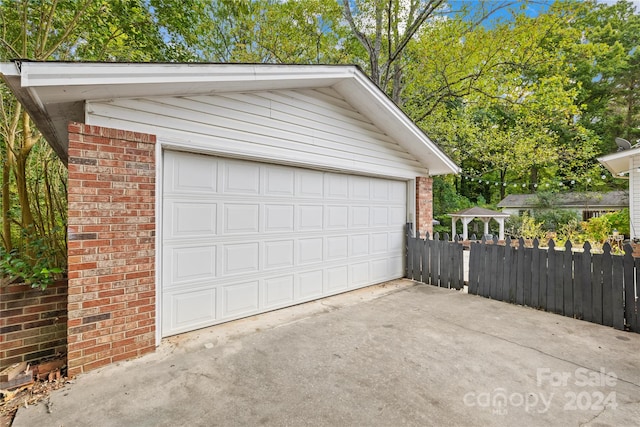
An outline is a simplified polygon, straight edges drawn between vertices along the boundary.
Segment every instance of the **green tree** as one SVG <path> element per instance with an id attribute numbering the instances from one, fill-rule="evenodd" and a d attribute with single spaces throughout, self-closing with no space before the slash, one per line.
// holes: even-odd
<path id="1" fill-rule="evenodd" d="M 149 4 L 142 0 L 22 0 L 0 3 L 0 60 L 5 61 L 15 58 L 43 61 L 50 60 L 125 60 L 145 61 L 173 59 L 171 49 L 167 49 L 162 36 L 155 25 Z M 0 151 L 2 168 L 1 239 L 4 254 L 14 260 L 16 265 L 25 262 L 36 267 L 42 264 L 63 265 L 66 261 L 66 231 L 65 227 L 66 203 L 66 171 L 31 122 L 30 118 L 4 85 L 0 89 Z M 49 260 L 39 260 L 45 253 Z"/>

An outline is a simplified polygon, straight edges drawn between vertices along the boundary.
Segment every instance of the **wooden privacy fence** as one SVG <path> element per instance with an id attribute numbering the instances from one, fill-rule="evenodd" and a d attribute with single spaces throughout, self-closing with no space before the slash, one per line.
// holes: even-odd
<path id="1" fill-rule="evenodd" d="M 406 251 L 407 257 L 405 277 L 428 284 L 440 287 L 459 289 L 463 288 L 463 246 L 457 242 L 457 236 L 454 242 L 449 241 L 449 236 L 445 233 L 441 241 L 438 233 L 434 234 L 431 240 L 427 232 L 423 240 L 417 231 L 413 237 L 412 223 L 406 225 Z"/>
<path id="2" fill-rule="evenodd" d="M 590 243 L 585 243 L 581 251 L 573 251 L 571 242 L 566 243 L 563 250 L 556 250 L 554 241 L 550 239 L 548 248 L 540 248 L 538 240 L 534 240 L 531 247 L 526 247 L 523 238 L 514 245 L 508 237 L 503 246 L 496 240 L 471 243 L 470 252 L 468 293 L 527 306 L 616 328 L 622 330 L 626 327 L 640 333 L 638 286 L 640 279 L 640 259 L 634 259 L 632 246 L 624 245 L 625 255 L 613 255 L 609 244 L 605 243 L 602 253 L 592 253 Z"/>

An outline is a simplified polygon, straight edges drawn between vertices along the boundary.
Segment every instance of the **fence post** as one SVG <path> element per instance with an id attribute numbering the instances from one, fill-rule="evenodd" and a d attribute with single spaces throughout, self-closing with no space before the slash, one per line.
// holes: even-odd
<path id="1" fill-rule="evenodd" d="M 405 271 L 404 278 L 410 278 L 410 272 L 412 271 L 411 262 L 412 258 L 411 247 L 411 234 L 412 224 L 408 222 L 405 227 Z"/>
<path id="2" fill-rule="evenodd" d="M 523 266 L 524 269 L 523 274 L 523 289 L 522 291 L 523 295 L 522 304 L 527 306 L 531 306 L 531 297 L 532 277 L 532 273 L 534 266 L 532 261 L 533 248 L 524 247 Z M 534 241 L 538 239 L 534 239 Z"/>
<path id="3" fill-rule="evenodd" d="M 633 249 L 630 244 L 626 244 L 624 248 L 625 252 L 624 259 L 624 289 L 625 293 L 624 304 L 625 321 L 628 326 L 634 327 L 637 322 L 636 319 L 638 314 L 635 311 L 635 294 L 634 271 L 634 266 Z"/>
<path id="4" fill-rule="evenodd" d="M 497 237 L 492 238 L 492 245 L 489 246 L 489 263 L 490 263 L 488 271 L 489 271 L 489 283 L 487 283 L 487 289 L 489 296 L 493 299 L 497 299 L 497 284 L 498 280 L 497 279 L 498 275 L 497 274 L 498 256 Z"/>
<path id="5" fill-rule="evenodd" d="M 555 242 L 552 240 L 550 240 L 548 246 L 548 252 L 547 256 L 548 260 L 547 285 L 546 293 L 547 297 L 546 310 L 552 312 L 556 312 L 556 296 L 555 292 L 556 284 L 556 271 L 557 267 L 555 249 Z"/>
<path id="6" fill-rule="evenodd" d="M 576 299 L 579 291 L 581 294 L 581 310 L 576 309 L 576 313 L 578 317 L 591 322 L 593 321 L 592 296 L 592 291 L 591 270 L 592 266 L 591 253 L 591 246 L 589 242 L 585 242 L 583 246 L 583 252 L 579 263 L 580 269 L 577 277 L 580 281 L 576 289 Z M 575 300 L 577 308 L 578 301 Z"/>
<path id="7" fill-rule="evenodd" d="M 478 294 L 484 297 L 489 297 L 490 295 L 489 285 L 490 283 L 488 279 L 490 264 L 490 255 L 488 246 L 486 243 L 486 236 L 483 236 L 480 241 L 482 249 L 482 256 L 480 261 L 481 269 L 480 267 L 481 274 L 479 278 L 478 289 Z"/>
<path id="8" fill-rule="evenodd" d="M 451 288 L 451 273 L 452 269 L 451 256 L 451 246 L 448 233 L 445 232 L 443 236 L 442 243 L 441 270 L 441 280 L 440 287 Z"/>
<path id="9" fill-rule="evenodd" d="M 464 249 L 459 237 L 455 234 L 454 239 L 455 246 L 454 247 L 454 253 L 455 279 L 454 281 L 455 285 L 455 289 L 459 290 L 463 288 L 464 284 Z"/>
<path id="10" fill-rule="evenodd" d="M 533 241 L 533 244 L 531 260 L 531 280 L 530 297 L 529 304 L 531 307 L 538 308 L 539 307 L 540 279 L 541 272 L 540 267 L 540 254 L 539 241 L 536 237 Z"/>
<path id="11" fill-rule="evenodd" d="M 613 265 L 611 251 L 611 245 L 606 241 L 603 246 L 602 279 L 602 324 L 608 326 L 613 326 L 613 270 L 612 272 Z"/>
<path id="12" fill-rule="evenodd" d="M 524 299 L 523 294 L 524 278 L 524 264 L 525 242 L 523 238 L 520 237 L 518 250 L 516 254 L 516 269 L 515 298 L 512 302 L 522 305 Z"/>
<path id="13" fill-rule="evenodd" d="M 426 232 L 424 240 L 422 243 L 421 259 L 422 271 L 421 279 L 422 283 L 429 284 L 429 263 L 430 241 L 430 237 L 428 232 Z"/>
<path id="14" fill-rule="evenodd" d="M 621 256 L 613 256 L 612 265 L 613 269 L 612 274 L 612 323 L 613 327 L 620 330 L 624 330 L 624 315 L 625 311 L 624 304 L 624 286 L 623 282 L 624 278 L 624 272 L 623 268 L 624 264 L 624 258 Z"/>
<path id="15" fill-rule="evenodd" d="M 420 280 L 421 274 L 420 255 L 420 251 L 421 243 L 420 234 L 419 230 L 416 230 L 416 235 L 414 239 L 412 239 L 414 243 L 413 246 L 412 266 L 413 266 L 411 279 L 416 281 Z"/>
<path id="16" fill-rule="evenodd" d="M 512 241 L 509 236 L 505 241 L 503 269 L 503 273 L 501 279 L 501 301 L 509 301 L 509 296 L 510 290 L 512 283 L 510 279 L 510 275 L 512 270 L 512 259 L 514 255 L 514 249 L 512 246 Z"/>
<path id="17" fill-rule="evenodd" d="M 481 258 L 480 248 L 477 242 L 473 241 L 470 245 L 469 266 L 468 293 L 476 295 L 478 294 L 478 279 L 480 272 L 480 268 L 479 261 Z"/>
<path id="18" fill-rule="evenodd" d="M 433 250 L 431 254 L 430 274 L 431 278 L 431 284 L 435 286 L 440 286 L 440 261 L 441 253 L 440 236 L 438 232 L 435 232 L 433 238 Z"/>
<path id="19" fill-rule="evenodd" d="M 498 300 L 503 301 L 503 280 L 505 265 L 505 253 L 506 247 L 502 245 L 498 245 L 497 237 L 493 242 L 497 249 L 497 267 L 494 281 L 495 283 L 495 298 Z"/>
<path id="20" fill-rule="evenodd" d="M 592 318 L 594 323 L 603 324 L 603 289 L 602 282 L 603 274 L 602 270 L 603 254 L 592 254 L 593 271 L 592 272 Z"/>
<path id="21" fill-rule="evenodd" d="M 564 316 L 572 317 L 574 316 L 573 291 L 574 270 L 573 259 L 572 246 L 571 242 L 567 240 L 565 244 L 565 251 L 563 254 L 563 311 Z"/>

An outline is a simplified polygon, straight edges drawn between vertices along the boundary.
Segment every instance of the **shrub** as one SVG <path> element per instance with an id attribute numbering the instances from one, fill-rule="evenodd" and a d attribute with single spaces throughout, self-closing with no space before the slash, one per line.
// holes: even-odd
<path id="1" fill-rule="evenodd" d="M 542 222 L 537 222 L 535 218 L 531 217 L 526 211 L 522 216 L 513 215 L 506 221 L 505 228 L 512 237 L 517 238 L 533 239 L 537 238 L 542 240 L 546 235 Z"/>
<path id="2" fill-rule="evenodd" d="M 9 278 L 9 283 L 15 281 L 20 281 L 30 285 L 35 288 L 39 288 L 43 290 L 49 285 L 59 276 L 64 272 L 60 267 L 54 267 L 55 263 L 55 254 L 53 249 L 48 245 L 46 240 L 42 238 L 35 238 L 27 241 L 24 250 L 20 251 L 17 250 L 7 251 L 0 246 L 0 271 Z"/>

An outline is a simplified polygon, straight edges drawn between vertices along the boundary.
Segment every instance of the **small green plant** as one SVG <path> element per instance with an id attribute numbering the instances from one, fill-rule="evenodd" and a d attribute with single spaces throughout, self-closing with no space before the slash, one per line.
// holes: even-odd
<path id="1" fill-rule="evenodd" d="M 526 212 L 521 216 L 511 216 L 507 221 L 506 227 L 510 235 L 515 238 L 534 239 L 536 238 L 541 239 L 545 237 L 545 233 L 542 222 L 538 222 Z"/>
<path id="2" fill-rule="evenodd" d="M 21 281 L 35 288 L 45 289 L 52 283 L 63 273 L 63 269 L 52 265 L 55 258 L 52 253 L 52 249 L 46 243 L 44 239 L 30 239 L 21 252 L 17 250 L 8 251 L 0 247 L 0 270 L 3 276 L 7 277 L 11 282 L 16 281 Z"/>
<path id="3" fill-rule="evenodd" d="M 593 242 L 604 243 L 607 239 L 613 229 L 606 215 L 601 215 L 603 216 L 590 218 L 588 221 L 582 223 L 583 228 L 585 231 L 588 240 Z"/>

